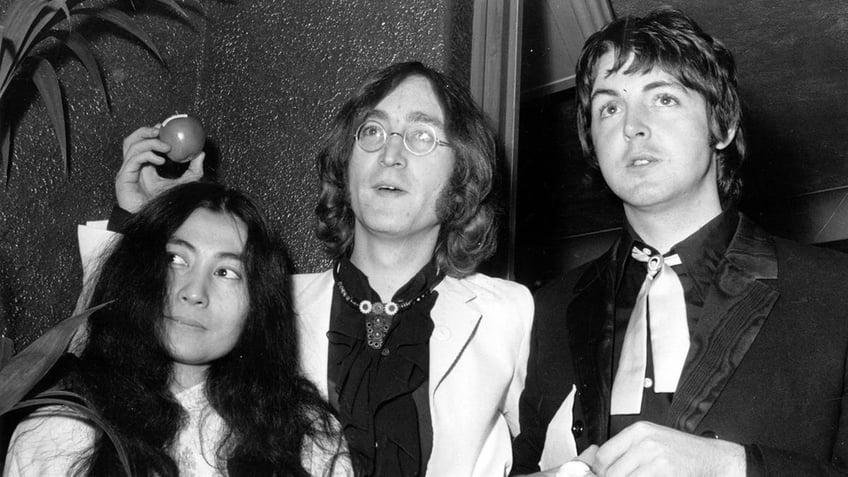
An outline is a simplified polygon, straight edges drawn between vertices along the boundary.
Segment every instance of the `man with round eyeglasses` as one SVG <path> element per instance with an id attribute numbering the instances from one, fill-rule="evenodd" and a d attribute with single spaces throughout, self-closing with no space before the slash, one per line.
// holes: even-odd
<path id="1" fill-rule="evenodd" d="M 450 144 L 438 138 L 434 126 L 426 123 L 415 123 L 408 125 L 404 132 L 387 132 L 379 122 L 369 120 L 361 125 L 357 130 L 355 136 L 357 144 L 360 148 L 368 152 L 376 152 L 384 147 L 389 137 L 395 135 L 401 137 L 405 148 L 410 153 L 417 156 L 424 156 L 431 153 L 439 146 L 450 146 Z"/>
<path id="2" fill-rule="evenodd" d="M 511 464 L 511 437 L 518 433 L 517 403 L 523 387 L 533 305 L 526 287 L 473 272 L 494 251 L 496 234 L 493 186 L 497 155 L 493 133 L 467 91 L 454 80 L 417 62 L 394 64 L 370 74 L 337 114 L 317 162 L 322 189 L 317 206 L 318 236 L 335 262 L 333 269 L 323 273 L 295 276 L 295 300 L 302 319 L 303 367 L 338 411 L 352 457 L 363 475 L 433 475 L 493 476 L 508 474 Z"/>
<path id="3" fill-rule="evenodd" d="M 518 434 L 518 402 L 525 378 L 533 305 L 529 290 L 518 284 L 474 272 L 478 265 L 494 253 L 496 238 L 494 181 L 497 157 L 494 133 L 464 86 L 435 70 L 417 62 L 393 64 L 369 74 L 332 121 L 317 160 L 321 190 L 316 208 L 318 237 L 335 263 L 331 269 L 321 273 L 294 275 L 293 296 L 298 314 L 302 369 L 337 411 L 358 476 L 506 476 L 512 465 L 511 438 Z M 120 203 L 143 202 L 157 193 L 145 189 L 137 174 L 133 189 L 117 187 Z M 82 234 L 81 249 L 91 251 L 100 235 Z"/>

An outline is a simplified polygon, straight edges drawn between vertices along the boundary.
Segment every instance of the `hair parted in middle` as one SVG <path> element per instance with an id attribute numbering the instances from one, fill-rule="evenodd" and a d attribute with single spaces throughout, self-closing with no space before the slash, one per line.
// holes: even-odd
<path id="1" fill-rule="evenodd" d="M 471 274 L 482 261 L 493 255 L 496 247 L 497 162 L 498 154 L 494 133 L 485 116 L 477 106 L 465 87 L 452 78 L 418 62 L 404 62 L 391 65 L 368 74 L 363 83 L 340 109 L 323 141 L 323 146 L 316 159 L 321 187 L 316 212 L 318 218 L 317 235 L 332 258 L 338 258 L 350 254 L 353 248 L 355 216 L 351 207 L 348 179 L 348 166 L 355 144 L 355 131 L 373 108 L 407 78 L 415 76 L 423 77 L 431 84 L 445 116 L 445 133 L 455 158 L 452 176 L 437 204 L 437 216 L 442 223 L 435 253 L 438 268 L 449 276 L 460 278 Z"/>
<path id="2" fill-rule="evenodd" d="M 598 163 L 591 137 L 591 106 L 592 90 L 597 75 L 617 73 L 632 59 L 624 74 L 640 74 L 658 68 L 676 78 L 683 86 L 700 94 L 705 100 L 710 131 L 710 144 L 714 145 L 724 140 L 735 131 L 735 138 L 726 148 L 716 151 L 718 189 L 722 207 L 726 208 L 739 200 L 742 188 L 740 169 L 745 156 L 745 142 L 742 125 L 742 117 L 734 57 L 723 43 L 706 33 L 688 16 L 676 9 L 664 7 L 653 11 L 643 17 L 627 16 L 614 20 L 587 39 L 576 66 L 577 128 L 584 155 L 593 169 L 598 172 Z M 610 51 L 616 56 L 612 68 L 607 71 L 598 71 L 600 58 Z"/>

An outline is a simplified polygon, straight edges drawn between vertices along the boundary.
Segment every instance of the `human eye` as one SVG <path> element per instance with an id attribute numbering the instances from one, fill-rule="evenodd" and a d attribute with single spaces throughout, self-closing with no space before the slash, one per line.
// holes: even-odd
<path id="1" fill-rule="evenodd" d="M 243 277 L 243 273 L 241 267 L 235 266 L 220 266 L 214 270 L 214 275 L 218 277 L 230 280 L 241 280 Z"/>
<path id="2" fill-rule="evenodd" d="M 363 124 L 360 129 L 360 137 L 367 138 L 376 137 L 380 137 L 384 134 L 384 130 L 382 126 L 378 123 L 371 121 Z"/>
<path id="3" fill-rule="evenodd" d="M 427 144 L 432 143 L 435 139 L 435 131 L 431 128 L 425 125 L 415 125 L 410 128 L 409 132 L 411 139 L 419 143 Z"/>
<path id="4" fill-rule="evenodd" d="M 436 133 L 433 127 L 426 124 L 413 124 L 407 128 L 405 135 L 405 140 L 408 146 L 415 152 L 421 154 L 431 151 L 436 140 Z"/>
<path id="5" fill-rule="evenodd" d="M 170 268 L 184 268 L 188 266 L 187 261 L 183 257 L 176 253 L 172 252 L 168 252 L 167 255 Z"/>
<path id="6" fill-rule="evenodd" d="M 662 93 L 656 96 L 655 102 L 657 105 L 666 107 L 678 105 L 680 103 L 676 96 L 666 93 Z"/>
<path id="7" fill-rule="evenodd" d="M 612 116 L 616 114 L 620 111 L 620 107 L 618 103 L 614 101 L 610 101 L 600 105 L 598 109 L 599 115 L 602 118 L 606 118 Z"/>

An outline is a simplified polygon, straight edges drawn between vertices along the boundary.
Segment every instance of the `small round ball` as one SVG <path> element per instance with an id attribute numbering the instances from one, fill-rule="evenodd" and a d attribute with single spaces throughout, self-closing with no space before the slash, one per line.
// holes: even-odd
<path id="1" fill-rule="evenodd" d="M 206 134 L 199 120 L 193 117 L 183 114 L 168 117 L 163 123 L 159 133 L 159 139 L 171 146 L 171 149 L 166 154 L 169 159 L 176 162 L 185 162 L 189 160 L 197 154 L 202 151 L 205 141 Z"/>

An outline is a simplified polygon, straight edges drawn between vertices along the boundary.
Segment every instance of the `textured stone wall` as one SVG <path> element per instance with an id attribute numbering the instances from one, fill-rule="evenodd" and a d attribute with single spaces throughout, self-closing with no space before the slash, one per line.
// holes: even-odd
<path id="1" fill-rule="evenodd" d="M 139 44 L 100 28 L 81 29 L 93 40 L 111 99 L 110 112 L 78 62 L 60 55 L 55 59 L 67 99 L 71 165 L 66 177 L 59 149 L 41 102 L 26 82 L 18 83 L 15 98 L 0 114 L 19 116 L 8 183 L 0 189 L 0 335 L 11 337 L 19 350 L 71 311 L 80 287 L 81 272 L 76 245 L 76 225 L 87 219 L 106 217 L 114 200 L 113 180 L 121 162 L 121 139 L 139 126 L 152 124 L 180 111 L 199 117 L 208 131 L 207 154 L 222 182 L 244 189 L 262 201 L 274 224 L 282 229 L 296 270 L 302 272 L 318 271 L 328 264 L 313 237 L 313 207 L 317 190 L 313 160 L 318 141 L 333 114 L 367 71 L 394 61 L 417 59 L 467 80 L 473 2 L 465 0 L 311 0 L 203 0 L 188 10 L 189 19 L 179 19 L 162 9 L 151 11 L 152 2 L 135 1 L 144 10 L 135 18 L 160 49 L 166 65 L 159 64 L 153 55 Z M 0 0 L 3 11 L 11 0 Z"/>

